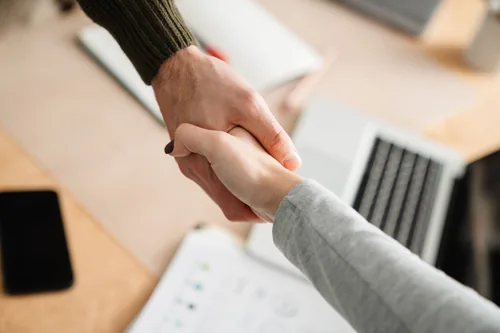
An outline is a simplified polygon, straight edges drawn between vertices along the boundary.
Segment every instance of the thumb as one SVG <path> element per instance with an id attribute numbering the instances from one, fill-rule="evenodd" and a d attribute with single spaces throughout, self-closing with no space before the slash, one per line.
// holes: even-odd
<path id="1" fill-rule="evenodd" d="M 169 154 L 174 157 L 186 157 L 193 153 L 204 156 L 210 161 L 213 157 L 213 143 L 217 136 L 217 132 L 201 128 L 187 123 L 183 123 L 176 129 L 174 139 L 165 148 L 165 153 Z"/>
<path id="2" fill-rule="evenodd" d="M 244 128 L 252 134 L 257 139 L 270 155 L 274 157 L 281 164 L 288 169 L 294 171 L 300 167 L 301 161 L 299 156 L 291 139 L 286 132 L 275 118 L 265 102 L 262 100 L 256 104 L 258 104 L 258 115 L 250 116 L 243 120 L 240 126 Z M 256 114 L 254 113 L 249 113 L 249 115 Z M 259 101 L 261 98 L 259 95 Z"/>

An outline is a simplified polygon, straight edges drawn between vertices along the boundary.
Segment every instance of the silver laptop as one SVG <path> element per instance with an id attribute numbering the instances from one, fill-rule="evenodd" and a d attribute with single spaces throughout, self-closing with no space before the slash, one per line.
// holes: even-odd
<path id="1" fill-rule="evenodd" d="M 342 0 L 340 1 L 382 21 L 390 25 L 407 33 L 415 35 L 420 35 L 425 29 L 428 23 L 441 2 L 440 0 Z"/>
<path id="2" fill-rule="evenodd" d="M 455 181 L 463 175 L 466 165 L 462 157 L 453 150 L 344 107 L 321 100 L 316 100 L 305 110 L 293 135 L 293 139 L 304 164 L 298 173 L 305 177 L 314 179 L 343 199 L 370 222 L 397 240 L 430 264 L 435 265 L 441 243 L 442 235 L 449 204 Z M 274 246 L 271 233 L 272 224 L 262 224 L 254 226 L 247 245 L 250 252 L 263 259 L 286 269 L 298 272 Z"/>

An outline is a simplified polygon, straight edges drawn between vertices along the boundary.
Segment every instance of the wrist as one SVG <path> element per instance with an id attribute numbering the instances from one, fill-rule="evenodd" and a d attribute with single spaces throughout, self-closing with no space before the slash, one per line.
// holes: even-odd
<path id="1" fill-rule="evenodd" d="M 266 181 L 266 185 L 265 187 L 270 194 L 270 198 L 263 208 L 265 215 L 269 217 L 273 221 L 279 207 L 282 201 L 295 186 L 303 181 L 302 177 L 284 168 L 280 167 L 280 170 L 275 173 L 269 177 Z"/>
<path id="2" fill-rule="evenodd" d="M 178 113 L 176 109 L 178 105 L 183 105 L 187 101 L 191 100 L 196 89 L 197 79 L 197 64 L 203 62 L 205 56 L 196 46 L 192 45 L 178 51 L 168 59 L 162 63 L 155 77 L 152 82 L 152 86 L 164 120 L 171 137 L 179 124 L 177 119 Z"/>
<path id="3" fill-rule="evenodd" d="M 207 56 L 195 45 L 191 45 L 178 51 L 172 56 L 164 62 L 160 68 L 160 72 L 167 72 L 170 70 L 178 68 L 182 66 L 193 62 L 197 62 L 204 59 Z"/>
<path id="4" fill-rule="evenodd" d="M 155 77 L 152 82 L 153 88 L 159 87 L 166 83 L 171 82 L 172 78 L 177 78 L 181 74 L 186 74 L 186 70 L 189 70 L 189 65 L 193 63 L 193 62 L 197 62 L 203 59 L 205 55 L 196 45 L 191 45 L 187 47 L 178 51 L 173 55 L 162 63 Z"/>

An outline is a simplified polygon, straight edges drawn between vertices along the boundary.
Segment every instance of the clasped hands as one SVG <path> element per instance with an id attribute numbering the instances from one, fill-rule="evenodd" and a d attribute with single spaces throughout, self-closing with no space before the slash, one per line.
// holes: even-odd
<path id="1" fill-rule="evenodd" d="M 224 62 L 204 54 L 193 45 L 180 51 L 163 63 L 152 85 L 169 133 L 173 141 L 165 150 L 175 157 L 181 171 L 184 175 L 198 184 L 219 206 L 227 218 L 232 221 L 256 221 L 260 220 L 273 221 L 278 206 L 283 198 L 302 179 L 292 172 L 300 166 L 300 159 L 290 138 L 274 117 L 261 96 L 257 93 Z"/>

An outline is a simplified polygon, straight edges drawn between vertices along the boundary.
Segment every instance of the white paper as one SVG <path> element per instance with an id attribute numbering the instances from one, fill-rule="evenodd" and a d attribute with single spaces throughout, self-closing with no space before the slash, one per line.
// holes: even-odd
<path id="1" fill-rule="evenodd" d="M 163 121 L 159 106 L 156 100 L 152 87 L 145 84 L 131 62 L 121 48 L 112 35 L 108 33 L 105 29 L 97 25 L 93 25 L 83 29 L 79 34 L 78 38 L 82 44 L 97 60 L 101 65 L 105 68 L 150 112 L 161 122 Z"/>
<path id="2" fill-rule="evenodd" d="M 308 282 L 296 278 L 264 265 L 248 256 L 242 249 L 239 243 L 223 232 L 215 229 L 207 229 L 192 232 L 186 237 L 169 267 L 143 310 L 128 329 L 128 333 L 178 332 L 187 333 L 299 333 L 354 332 L 347 322 L 328 305 Z"/>

